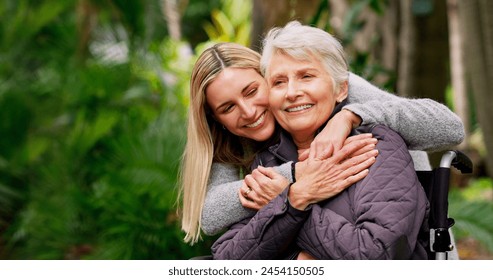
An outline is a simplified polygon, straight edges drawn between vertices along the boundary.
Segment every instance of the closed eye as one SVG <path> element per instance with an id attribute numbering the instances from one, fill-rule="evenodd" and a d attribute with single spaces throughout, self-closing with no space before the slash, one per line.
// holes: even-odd
<path id="1" fill-rule="evenodd" d="M 283 83 L 283 80 L 276 80 L 272 82 L 272 86 L 277 86 Z"/>
<path id="2" fill-rule="evenodd" d="M 222 108 L 221 113 L 227 113 L 231 112 L 234 108 L 235 105 L 233 104 L 226 104 L 228 105 L 224 105 Z"/>
<path id="3" fill-rule="evenodd" d="M 258 89 L 256 88 L 253 89 L 247 92 L 246 96 L 245 94 L 246 97 L 251 96 L 256 94 Z"/>

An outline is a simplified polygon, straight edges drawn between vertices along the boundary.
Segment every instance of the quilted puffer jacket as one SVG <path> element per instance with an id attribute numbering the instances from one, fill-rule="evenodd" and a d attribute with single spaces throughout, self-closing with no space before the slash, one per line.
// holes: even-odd
<path id="1" fill-rule="evenodd" d="M 355 133 L 371 132 L 378 139 L 377 148 L 379 152 L 375 163 L 370 167 L 368 175 L 362 180 L 351 186 L 337 196 L 310 206 L 304 211 L 300 211 L 290 206 L 287 198 L 288 188 L 258 212 L 253 218 L 244 220 L 234 225 L 213 244 L 212 251 L 214 259 L 274 259 L 295 258 L 299 250 L 305 250 L 317 259 L 427 259 L 426 246 L 427 219 L 429 207 L 425 193 L 417 178 L 411 157 L 403 140 L 399 135 L 385 126 L 375 125 L 358 128 Z M 273 146 L 258 155 L 254 165 L 275 166 L 285 162 L 297 160 L 297 150 L 290 136 L 284 132 L 281 136 L 279 144 Z"/>

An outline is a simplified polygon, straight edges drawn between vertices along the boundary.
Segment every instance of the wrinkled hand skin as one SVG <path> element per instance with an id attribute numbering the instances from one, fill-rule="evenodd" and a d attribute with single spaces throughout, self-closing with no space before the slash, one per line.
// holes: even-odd
<path id="1" fill-rule="evenodd" d="M 296 172 L 296 181 L 291 187 L 289 191 L 289 197 L 291 205 L 297 209 L 304 210 L 309 204 L 316 203 L 334 196 L 353 184 L 362 179 L 368 174 L 368 168 L 375 162 L 378 151 L 374 149 L 378 140 L 367 134 L 360 135 L 349 137 L 342 149 L 337 152 L 332 156 L 326 159 L 322 159 L 311 157 L 304 161 L 296 163 L 295 174 Z"/>
<path id="2" fill-rule="evenodd" d="M 324 128 L 315 138 L 311 144 L 309 150 L 306 150 L 300 153 L 299 160 L 301 161 L 306 159 L 310 156 L 316 157 L 321 159 L 330 157 L 334 153 L 340 150 L 343 146 L 350 133 L 353 128 L 359 126 L 361 122 L 361 118 L 350 111 L 343 109 L 332 117 Z"/>

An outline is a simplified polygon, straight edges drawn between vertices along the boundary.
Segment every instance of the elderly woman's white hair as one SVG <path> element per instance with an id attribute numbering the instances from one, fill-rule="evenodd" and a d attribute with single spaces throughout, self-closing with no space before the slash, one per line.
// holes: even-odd
<path id="1" fill-rule="evenodd" d="M 273 56 L 278 53 L 287 55 L 298 60 L 307 60 L 312 55 L 321 60 L 326 70 L 331 76 L 336 88 L 343 82 L 348 80 L 348 65 L 343 48 L 339 41 L 330 34 L 318 28 L 305 25 L 301 25 L 298 21 L 291 21 L 282 28 L 274 28 L 269 31 L 263 42 L 263 50 L 261 60 L 261 71 L 264 76 L 268 77 L 268 67 Z"/>

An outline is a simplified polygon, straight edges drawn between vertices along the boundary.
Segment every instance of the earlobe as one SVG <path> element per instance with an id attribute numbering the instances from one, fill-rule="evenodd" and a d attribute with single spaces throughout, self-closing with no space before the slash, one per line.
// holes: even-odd
<path id="1" fill-rule="evenodd" d="M 348 82 L 347 80 L 343 82 L 342 82 L 339 87 L 339 91 L 337 94 L 336 99 L 338 103 L 339 103 L 346 99 L 348 95 Z"/>

